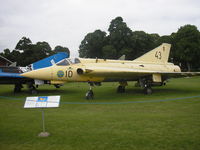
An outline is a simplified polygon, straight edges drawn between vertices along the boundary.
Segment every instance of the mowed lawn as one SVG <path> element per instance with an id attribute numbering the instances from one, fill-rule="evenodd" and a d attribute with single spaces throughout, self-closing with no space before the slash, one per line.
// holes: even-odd
<path id="1" fill-rule="evenodd" d="M 35 96 L 61 95 L 61 102 L 59 108 L 50 108 L 45 110 L 45 117 L 46 129 L 51 135 L 45 138 L 37 137 L 42 130 L 41 113 L 41 109 L 23 109 L 26 96 L 31 96 L 26 88 L 19 94 L 13 94 L 13 86 L 9 85 L 0 85 L 0 150 L 39 150 L 43 149 L 48 150 L 134 150 L 200 150 L 200 77 L 192 77 L 194 78 L 171 79 L 166 86 L 153 88 L 154 93 L 151 95 L 144 95 L 141 88 L 135 87 L 133 82 L 130 82 L 125 94 L 116 94 L 116 88 L 119 83 L 104 83 L 99 87 L 94 87 L 95 96 L 95 100 L 85 100 L 84 96 L 89 87 L 87 83 L 67 83 L 59 89 L 47 85 L 39 87 L 39 93 Z"/>

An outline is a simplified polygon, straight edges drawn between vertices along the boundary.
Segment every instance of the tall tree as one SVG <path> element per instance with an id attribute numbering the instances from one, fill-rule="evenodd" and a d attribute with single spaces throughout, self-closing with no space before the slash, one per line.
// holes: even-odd
<path id="1" fill-rule="evenodd" d="M 30 45 L 32 45 L 32 41 L 28 38 L 24 37 L 23 36 L 17 44 L 15 48 L 17 50 L 24 50 L 22 51 L 28 50 Z"/>
<path id="2" fill-rule="evenodd" d="M 123 18 L 121 17 L 117 17 L 111 21 L 110 25 L 108 30 L 109 32 L 110 45 L 114 46 L 114 47 L 117 51 L 117 56 L 118 54 L 117 58 L 120 54 L 120 51 L 125 48 L 131 48 L 131 43 L 132 31 L 123 20 Z"/>
<path id="3" fill-rule="evenodd" d="M 106 32 L 104 32 L 100 30 L 97 30 L 92 33 L 88 33 L 85 37 L 81 43 L 81 45 L 79 47 L 79 56 L 81 57 L 92 58 L 99 57 L 97 58 L 102 58 L 102 49 L 106 44 L 107 43 L 106 36 Z"/>
<path id="4" fill-rule="evenodd" d="M 134 33 L 133 31 L 132 40 L 132 46 L 134 50 L 132 52 L 132 59 L 134 59 L 142 55 L 152 49 L 155 48 L 155 44 L 154 39 L 155 41 L 155 35 L 153 35 L 146 33 L 143 31 L 135 31 Z"/>
<path id="5" fill-rule="evenodd" d="M 111 45 L 107 45 L 102 48 L 102 52 L 103 58 L 108 59 L 115 59 L 117 56 L 117 52 L 115 48 Z"/>
<path id="6" fill-rule="evenodd" d="M 59 45 L 55 47 L 53 51 L 57 53 L 58 52 L 64 52 L 68 53 L 69 56 L 70 54 L 70 52 L 68 48 L 66 47 L 64 47 Z"/>
<path id="7" fill-rule="evenodd" d="M 50 45 L 46 42 L 45 41 L 41 42 L 37 42 L 36 44 L 32 44 L 31 40 L 29 38 L 23 37 L 20 39 L 16 46 L 16 50 L 13 50 L 13 54 L 17 55 L 16 51 L 21 51 L 20 55 L 19 56 L 16 60 L 20 66 L 25 66 L 30 64 L 34 62 L 44 58 L 54 53 L 53 52 L 51 49 Z"/>
<path id="8" fill-rule="evenodd" d="M 188 72 L 189 71 L 199 66 L 200 64 L 199 57 L 200 59 L 200 33 L 196 26 L 192 25 L 187 25 L 180 27 L 178 31 L 174 36 L 174 46 L 173 44 L 174 55 L 175 59 L 182 63 L 182 67 L 187 67 Z"/>
<path id="9" fill-rule="evenodd" d="M 47 42 L 43 41 L 44 42 L 38 42 L 35 44 L 32 43 L 30 39 L 26 37 L 22 37 L 16 45 L 15 50 L 11 51 L 9 49 L 5 49 L 3 53 L 0 54 L 12 61 L 15 62 L 20 66 L 25 66 L 37 61 L 55 53 L 58 52 L 62 51 L 70 53 L 68 48 L 60 46 L 56 46 L 53 52 L 50 46 Z"/>

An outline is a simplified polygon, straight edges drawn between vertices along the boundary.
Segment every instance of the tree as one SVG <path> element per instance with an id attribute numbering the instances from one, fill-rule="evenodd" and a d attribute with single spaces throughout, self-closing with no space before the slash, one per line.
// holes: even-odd
<path id="1" fill-rule="evenodd" d="M 6 57 L 8 60 L 9 58 L 8 57 L 10 56 L 11 52 L 9 49 L 4 49 L 3 53 L 4 51 L 3 56 Z"/>
<path id="2" fill-rule="evenodd" d="M 111 21 L 108 31 L 109 31 L 109 35 L 110 45 L 115 46 L 113 47 L 117 50 L 117 54 L 118 56 L 120 55 L 119 52 L 120 51 L 124 48 L 131 48 L 131 43 L 132 31 L 123 20 L 122 17 L 117 17 Z"/>
<path id="3" fill-rule="evenodd" d="M 11 51 L 7 48 L 8 49 L 4 49 L 3 51 L 4 52 L 0 54 L 1 55 L 6 58 L 12 61 L 11 56 Z"/>
<path id="4" fill-rule="evenodd" d="M 175 59 L 182 63 L 182 67 L 185 68 L 187 67 L 188 72 L 189 71 L 194 68 L 199 67 L 200 63 L 199 61 L 200 55 L 200 33 L 195 25 L 186 25 L 181 27 L 180 27 L 178 31 L 174 36 L 174 46 L 173 44 L 174 55 Z"/>
<path id="5" fill-rule="evenodd" d="M 102 50 L 103 58 L 108 59 L 115 59 L 117 55 L 117 52 L 115 48 L 111 45 L 107 45 L 103 47 Z"/>
<path id="6" fill-rule="evenodd" d="M 133 60 L 133 54 L 132 56 L 133 52 L 133 49 L 129 48 L 123 48 L 119 53 L 118 57 L 119 56 L 118 58 L 123 55 L 125 55 L 125 58 L 128 60 Z"/>
<path id="7" fill-rule="evenodd" d="M 137 31 L 133 32 L 133 34 L 131 38 L 132 38 L 132 45 L 133 49 L 132 54 L 132 59 L 134 59 L 144 54 L 150 50 L 151 50 L 156 47 L 154 46 L 156 45 L 154 39 L 155 41 L 155 35 L 148 34 L 143 31 Z"/>
<path id="8" fill-rule="evenodd" d="M 26 66 L 44 58 L 49 56 L 50 55 L 57 53 L 55 52 L 60 52 L 62 51 L 70 53 L 68 47 L 56 46 L 53 52 L 50 46 L 47 42 L 43 41 L 44 42 L 38 42 L 35 44 L 32 43 L 30 39 L 26 37 L 22 37 L 16 45 L 15 50 L 12 51 L 12 53 L 9 49 L 5 49 L 3 53 L 1 53 L 1 55 L 14 62 L 18 62 L 16 63 L 20 66 Z"/>
<path id="9" fill-rule="evenodd" d="M 68 53 L 69 56 L 70 54 L 70 52 L 68 48 L 67 47 L 63 47 L 59 45 L 55 47 L 53 51 L 57 53 L 58 52 L 64 52 Z"/>
<path id="10" fill-rule="evenodd" d="M 22 51 L 28 50 L 30 45 L 32 45 L 32 41 L 28 38 L 24 37 L 23 36 L 17 44 L 15 48 L 17 50 L 24 50 Z"/>
<path id="11" fill-rule="evenodd" d="M 37 42 L 36 44 L 32 44 L 31 40 L 29 38 L 23 37 L 19 41 L 16 46 L 16 50 L 13 50 L 13 56 L 17 55 L 18 54 L 18 58 L 17 56 L 16 59 L 18 63 L 18 65 L 23 66 L 25 66 L 37 61 L 46 57 L 54 53 L 51 48 L 49 44 L 46 42 L 45 41 L 41 42 Z M 21 51 L 20 55 L 19 52 L 19 51 Z M 16 53 L 17 51 L 18 53 Z"/>
<path id="12" fill-rule="evenodd" d="M 13 50 L 12 53 L 9 49 L 5 49 L 3 52 L 3 53 L 0 54 L 1 55 L 8 59 L 9 60 L 13 62 L 17 62 L 20 57 L 20 52 L 16 50 Z"/>
<path id="13" fill-rule="evenodd" d="M 35 51 L 37 51 L 41 54 L 46 55 L 44 56 L 48 56 L 53 53 L 51 48 L 49 44 L 47 42 L 43 41 L 44 42 L 37 42 L 35 45 Z"/>
<path id="14" fill-rule="evenodd" d="M 102 49 L 107 43 L 106 32 L 104 32 L 100 30 L 97 30 L 92 33 L 88 33 L 85 37 L 83 41 L 82 41 L 80 46 L 79 47 L 79 56 L 81 57 L 90 58 L 94 58 L 99 57 L 97 58 L 102 58 Z"/>

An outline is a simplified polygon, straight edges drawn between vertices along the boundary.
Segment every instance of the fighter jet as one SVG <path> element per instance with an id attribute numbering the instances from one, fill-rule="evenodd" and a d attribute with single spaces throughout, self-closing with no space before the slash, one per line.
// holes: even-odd
<path id="1" fill-rule="evenodd" d="M 103 82 L 119 82 L 119 85 L 117 89 L 117 92 L 121 93 L 125 92 L 125 88 L 128 84 L 127 85 L 127 81 L 137 81 L 138 85 L 144 89 L 145 94 L 152 94 L 152 86 L 160 86 L 165 85 L 167 79 L 171 77 L 184 76 L 200 75 L 200 72 L 181 72 L 180 67 L 169 62 L 168 61 L 170 50 L 171 44 L 164 43 L 156 48 L 150 51 L 138 58 L 132 61 L 126 60 L 120 60 L 98 59 L 99 58 L 93 59 L 76 58 L 74 59 L 65 59 L 50 67 L 45 68 L 31 71 L 22 74 L 22 76 L 35 79 L 46 80 L 50 82 L 56 82 L 60 83 L 67 82 L 87 82 L 90 84 L 90 88 L 86 95 L 86 99 L 93 99 L 94 95 L 92 89 L 92 85 L 99 85 Z"/>

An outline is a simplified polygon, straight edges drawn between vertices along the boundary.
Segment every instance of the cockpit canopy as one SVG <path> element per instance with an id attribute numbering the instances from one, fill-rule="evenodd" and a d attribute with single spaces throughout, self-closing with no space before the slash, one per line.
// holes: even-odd
<path id="1" fill-rule="evenodd" d="M 66 59 L 65 59 L 61 61 L 56 64 L 58 66 L 67 66 L 72 64 L 76 64 L 80 63 L 80 62 L 79 58 L 68 58 Z"/>

